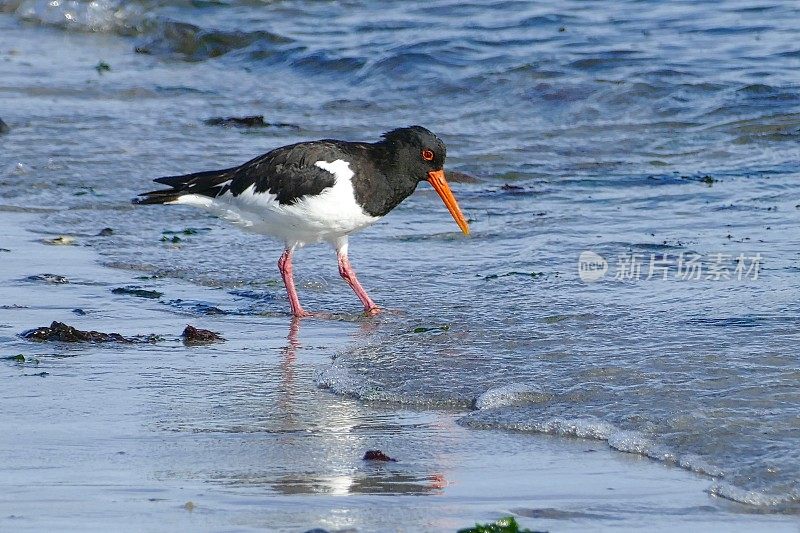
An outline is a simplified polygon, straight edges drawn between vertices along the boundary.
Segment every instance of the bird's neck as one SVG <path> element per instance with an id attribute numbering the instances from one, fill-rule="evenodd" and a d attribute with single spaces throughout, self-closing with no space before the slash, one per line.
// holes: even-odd
<path id="1" fill-rule="evenodd" d="M 367 213 L 373 216 L 384 216 L 414 192 L 419 180 L 404 167 L 402 159 L 399 155 L 397 149 L 384 140 L 380 142 L 368 145 L 366 149 L 372 152 L 373 157 L 369 159 L 375 163 L 375 168 L 364 173 L 364 180 L 354 185 L 357 199 Z"/>

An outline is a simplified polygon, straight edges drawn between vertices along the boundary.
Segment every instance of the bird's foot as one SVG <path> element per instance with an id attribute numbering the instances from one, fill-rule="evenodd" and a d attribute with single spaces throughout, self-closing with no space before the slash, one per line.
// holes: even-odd
<path id="1" fill-rule="evenodd" d="M 298 309 L 300 310 L 294 310 L 292 313 L 293 318 L 309 318 L 315 316 L 314 313 L 308 312 L 302 309 Z"/>
<path id="2" fill-rule="evenodd" d="M 375 316 L 379 315 L 382 311 L 379 307 L 375 306 L 371 306 L 373 307 L 365 308 L 364 313 L 367 316 Z"/>

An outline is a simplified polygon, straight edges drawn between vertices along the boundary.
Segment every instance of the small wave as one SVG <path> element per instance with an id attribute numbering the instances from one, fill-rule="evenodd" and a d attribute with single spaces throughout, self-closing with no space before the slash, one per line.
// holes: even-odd
<path id="1" fill-rule="evenodd" d="M 687 453 L 678 457 L 678 465 L 683 468 L 694 472 L 712 477 L 719 478 L 724 477 L 725 474 L 723 470 L 709 463 L 699 456 L 691 453 Z"/>
<path id="2" fill-rule="evenodd" d="M 579 419 L 553 418 L 541 421 L 506 419 L 496 416 L 481 417 L 479 412 L 469 414 L 459 419 L 458 423 L 466 427 L 477 429 L 499 429 L 524 432 L 541 433 L 560 436 L 607 441 L 618 430 L 613 424 L 597 419 Z"/>
<path id="3" fill-rule="evenodd" d="M 466 427 L 477 429 L 498 429 L 534 433 L 540 433 L 564 437 L 580 438 L 604 441 L 614 450 L 643 456 L 663 463 L 681 467 L 687 470 L 714 478 L 724 477 L 724 471 L 717 467 L 708 463 L 700 457 L 694 454 L 678 455 L 668 448 L 657 443 L 641 432 L 624 430 L 608 422 L 594 418 L 563 418 L 557 417 L 539 421 L 515 416 L 510 411 L 486 413 L 478 411 L 460 418 L 458 423 Z"/>
<path id="4" fill-rule="evenodd" d="M 695 454 L 677 455 L 666 447 L 656 443 L 639 432 L 633 431 L 615 430 L 607 440 L 608 445 L 613 449 L 627 453 L 637 454 L 660 462 L 677 466 L 693 472 L 711 477 L 724 477 L 724 470 L 708 463 Z"/>
<path id="5" fill-rule="evenodd" d="M 552 394 L 547 393 L 539 389 L 524 383 L 514 383 L 491 389 L 480 395 L 475 401 L 475 408 L 479 410 L 547 402 L 552 398 Z"/>
<path id="6" fill-rule="evenodd" d="M 470 403 L 463 398 L 455 397 L 436 397 L 423 394 L 414 394 L 389 391 L 382 389 L 380 385 L 368 380 L 356 376 L 344 368 L 334 365 L 318 372 L 315 381 L 318 387 L 329 390 L 335 394 L 367 402 L 374 402 L 432 408 L 468 408 Z"/>
<path id="7" fill-rule="evenodd" d="M 364 78 L 386 76 L 401 77 L 405 76 L 412 77 L 418 77 L 425 74 L 437 75 L 440 70 L 445 70 L 454 66 L 453 61 L 449 61 L 447 57 L 430 52 L 423 52 L 407 50 L 398 50 L 378 59 L 366 68 L 366 72 L 362 74 Z"/>
<path id="8" fill-rule="evenodd" d="M 337 394 L 348 397 L 359 399 L 369 395 L 373 389 L 362 381 L 357 379 L 349 372 L 342 367 L 332 366 L 319 372 L 315 380 L 318 387 L 329 390 Z"/>
<path id="9" fill-rule="evenodd" d="M 758 507 L 779 511 L 786 510 L 800 502 L 800 494 L 795 494 L 783 496 L 768 494 L 764 492 L 743 489 L 732 484 L 724 482 L 714 483 L 708 490 L 708 493 L 712 495 L 733 501 Z"/>
<path id="10" fill-rule="evenodd" d="M 226 31 L 206 29 L 192 24 L 170 20 L 160 20 L 150 23 L 153 27 L 150 38 L 136 47 L 137 53 L 160 55 L 178 55 L 189 61 L 199 61 L 222 56 L 235 51 L 255 46 L 264 54 L 265 47 L 274 52 L 274 46 L 292 42 L 291 39 L 264 30 L 252 31 Z"/>
<path id="11" fill-rule="evenodd" d="M 231 52 L 251 47 L 257 48 L 262 56 L 268 51 L 274 54 L 276 45 L 291 43 L 292 39 L 265 30 L 249 31 L 227 31 L 200 27 L 193 24 L 169 19 L 147 11 L 139 4 L 114 0 L 25 0 L 21 2 L 2 4 L 2 11 L 11 12 L 24 21 L 55 27 L 70 31 L 83 32 L 112 33 L 125 36 L 137 36 L 143 39 L 136 47 L 137 53 L 159 55 L 178 55 L 190 61 L 196 61 L 223 56 Z"/>
<path id="12" fill-rule="evenodd" d="M 716 479 L 715 483 L 707 490 L 710 494 L 737 502 L 764 509 L 770 512 L 782 512 L 794 509 L 800 500 L 800 495 L 793 491 L 785 494 L 754 490 L 748 490 L 721 480 L 725 475 L 724 471 L 695 454 L 688 454 L 679 455 L 666 447 L 657 443 L 641 432 L 624 430 L 608 422 L 594 418 L 553 418 L 538 420 L 517 416 L 510 411 L 477 411 L 464 416 L 457 421 L 460 425 L 475 429 L 498 429 L 604 441 L 614 450 L 639 455 Z"/>
<path id="13" fill-rule="evenodd" d="M 145 20 L 144 12 L 141 6 L 127 2 L 108 0 L 81 1 L 77 0 L 26 0 L 19 3 L 13 11 L 18 17 L 25 21 L 77 31 L 94 32 L 114 32 L 126 35 L 133 35 L 141 31 Z M 10 12 L 13 5 L 7 5 Z"/>

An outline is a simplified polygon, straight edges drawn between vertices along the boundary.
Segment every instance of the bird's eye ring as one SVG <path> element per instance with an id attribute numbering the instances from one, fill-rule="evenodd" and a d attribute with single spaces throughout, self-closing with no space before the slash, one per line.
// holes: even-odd
<path id="1" fill-rule="evenodd" d="M 423 159 L 427 161 L 432 161 L 434 158 L 434 152 L 428 149 L 424 149 L 421 154 Z"/>

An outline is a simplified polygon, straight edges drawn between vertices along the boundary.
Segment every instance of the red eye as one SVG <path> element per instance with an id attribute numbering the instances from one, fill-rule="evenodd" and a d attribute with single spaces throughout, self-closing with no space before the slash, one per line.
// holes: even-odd
<path id="1" fill-rule="evenodd" d="M 427 149 L 423 149 L 421 154 L 423 159 L 427 161 L 431 161 L 434 159 L 434 155 L 433 151 Z"/>

